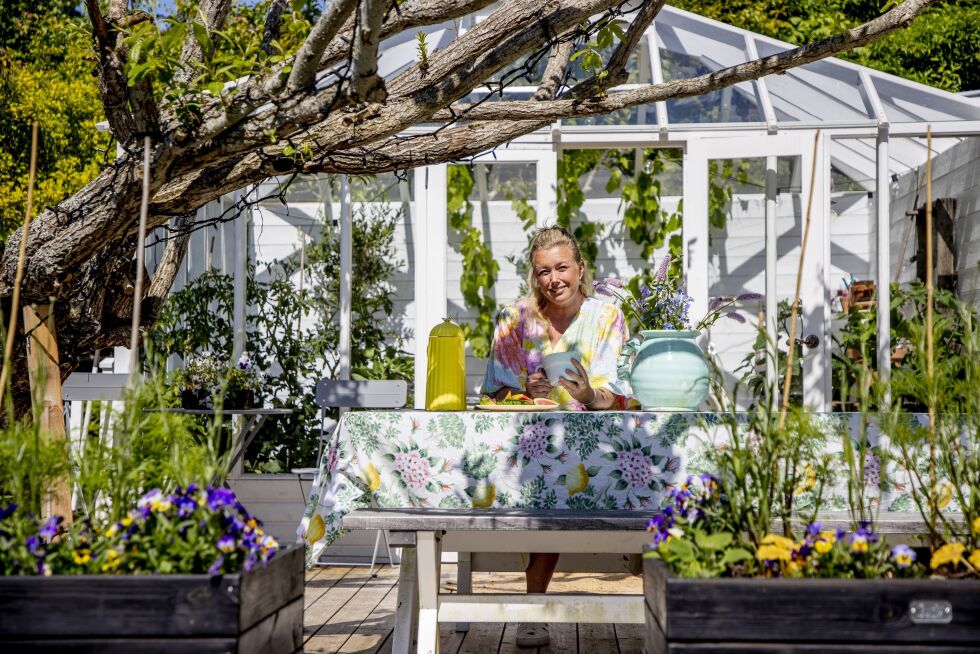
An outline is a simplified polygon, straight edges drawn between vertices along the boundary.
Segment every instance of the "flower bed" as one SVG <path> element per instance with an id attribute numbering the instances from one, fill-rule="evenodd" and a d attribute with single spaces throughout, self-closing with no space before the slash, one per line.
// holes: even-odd
<path id="1" fill-rule="evenodd" d="M 681 578 L 669 571 L 663 561 L 646 557 L 643 570 L 646 619 L 645 651 L 649 654 L 672 652 L 745 652 L 749 651 L 812 652 L 980 652 L 980 581 L 939 579 L 810 579 L 775 578 L 707 579 Z"/>
<path id="2" fill-rule="evenodd" d="M 166 495 L 157 488 L 145 494 L 131 511 L 103 528 L 95 528 L 86 518 L 67 529 L 60 516 L 39 522 L 13 504 L 0 508 L 0 616 L 0 646 L 4 650 L 64 647 L 101 651 L 228 651 L 293 652 L 302 649 L 303 574 L 303 548 L 295 547 L 279 552 L 278 545 L 226 487 L 199 488 L 192 484 Z"/>

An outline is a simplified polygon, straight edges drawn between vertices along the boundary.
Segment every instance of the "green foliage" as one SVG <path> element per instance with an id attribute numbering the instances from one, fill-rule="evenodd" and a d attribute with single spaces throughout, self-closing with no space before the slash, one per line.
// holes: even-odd
<path id="1" fill-rule="evenodd" d="M 725 575 L 733 565 L 752 561 L 752 555 L 748 550 L 733 543 L 733 534 L 726 532 L 716 532 L 709 534 L 695 527 L 688 532 L 694 539 L 680 538 L 672 538 L 664 542 L 655 550 L 649 551 L 646 556 L 663 559 L 671 570 L 683 577 L 696 578 L 713 578 Z"/>
<path id="2" fill-rule="evenodd" d="M 471 170 L 465 166 L 453 165 L 448 167 L 447 182 L 447 207 L 449 227 L 458 234 L 461 242 L 459 250 L 462 257 L 462 268 L 460 287 L 466 305 L 478 313 L 474 324 L 465 323 L 461 325 L 466 339 L 475 357 L 484 358 L 488 356 L 493 333 L 494 321 L 498 306 L 492 292 L 500 267 L 485 242 L 479 229 L 472 224 L 472 206 L 469 199 L 474 184 Z"/>
<path id="3" fill-rule="evenodd" d="M 8 423 L 0 433 L 0 505 L 16 503 L 30 513 L 40 515 L 45 489 L 50 487 L 52 483 L 67 472 L 68 452 L 65 439 L 49 439 L 41 432 L 39 423 L 29 417 Z"/>
<path id="4" fill-rule="evenodd" d="M 72 459 L 74 480 L 78 490 L 82 512 L 91 519 L 121 520 L 144 493 L 154 488 L 169 489 L 194 483 L 206 483 L 213 479 L 223 479 L 227 471 L 227 452 L 221 452 L 219 421 L 212 421 L 199 425 L 186 416 L 161 411 L 171 403 L 171 396 L 160 375 L 152 373 L 146 382 L 127 392 L 121 410 L 110 415 L 111 435 L 88 432 Z M 110 411 L 109 405 L 103 404 L 98 409 Z"/>
<path id="5" fill-rule="evenodd" d="M 0 164 L 0 238 L 4 239 L 23 222 L 26 206 L 31 140 L 31 124 L 36 118 L 40 124 L 37 178 L 34 199 L 34 212 L 61 201 L 96 176 L 104 159 L 111 158 L 109 136 L 96 131 L 95 124 L 104 118 L 91 60 L 90 37 L 85 30 L 85 23 L 70 6 L 76 3 L 50 1 L 38 3 L 17 0 L 0 6 Z"/>
<path id="6" fill-rule="evenodd" d="M 907 362 L 891 371 L 892 404 L 882 411 L 882 430 L 889 434 L 903 465 L 913 477 L 913 498 L 933 533 L 933 544 L 938 543 L 940 533 L 946 541 L 966 544 L 975 549 L 980 547 L 980 464 L 980 396 L 977 390 L 980 379 L 980 317 L 974 307 L 948 294 L 936 292 L 936 311 L 933 324 L 934 364 L 931 371 L 927 361 L 925 312 L 916 313 L 924 299 L 924 288 L 913 288 L 909 293 L 913 309 L 897 327 L 907 335 L 910 351 Z M 934 428 L 934 435 L 928 426 L 909 419 L 904 408 L 909 399 L 929 412 Z M 964 516 L 962 521 L 950 521 L 941 511 L 954 502 Z M 921 456 L 922 451 L 929 451 L 930 461 L 923 462 Z"/>
<path id="7" fill-rule="evenodd" d="M 712 517 L 713 523 L 732 533 L 745 534 L 752 543 L 758 545 L 768 533 L 777 518 L 781 521 L 786 536 L 791 536 L 790 519 L 804 517 L 806 525 L 813 521 L 821 506 L 824 488 L 833 482 L 834 473 L 826 446 L 826 437 L 807 409 L 790 408 L 784 425 L 780 424 L 778 403 L 758 401 L 746 412 L 740 412 L 734 399 L 739 389 L 729 396 L 715 374 L 712 380 L 712 390 L 716 403 L 722 409 L 717 415 L 725 443 L 725 447 L 708 447 L 709 468 L 716 473 L 721 494 L 727 500 Z"/>
<path id="8" fill-rule="evenodd" d="M 586 198 L 580 180 L 605 161 L 606 151 L 597 149 L 578 149 L 563 151 L 557 165 L 557 225 L 572 231 L 579 245 L 584 260 L 593 269 L 598 252 L 597 241 L 600 235 L 598 225 L 589 221 L 581 211 Z M 573 229 L 572 225 L 573 219 L 577 219 L 578 223 Z"/>
<path id="9" fill-rule="evenodd" d="M 583 47 L 572 54 L 570 61 L 577 61 L 583 70 L 590 72 L 598 80 L 602 80 L 608 75 L 608 71 L 604 70 L 602 51 L 610 51 L 616 42 L 625 38 L 625 22 L 606 17 L 602 19 L 601 24 L 595 32 L 593 41 L 586 42 Z"/>
<path id="10" fill-rule="evenodd" d="M 270 406 L 294 409 L 293 415 L 268 422 L 249 450 L 246 461 L 261 470 L 271 472 L 314 465 L 320 427 L 319 411 L 313 400 L 313 385 L 319 378 L 336 376 L 339 335 L 339 233 L 328 229 L 319 240 L 306 248 L 303 291 L 299 290 L 290 277 L 298 272 L 298 261 L 285 261 L 270 271 L 270 281 L 257 281 L 250 275 L 247 287 L 247 302 L 256 309 L 246 317 L 246 349 L 256 368 L 268 373 L 258 398 Z M 412 379 L 413 359 L 401 349 L 401 337 L 380 318 L 392 314 L 392 286 L 389 280 L 398 266 L 393 245 L 394 217 L 390 212 L 355 217 L 353 233 L 351 368 L 353 379 Z M 233 279 L 211 270 L 169 297 L 148 339 L 164 357 L 175 354 L 185 358 L 196 352 L 207 351 L 224 361 L 231 362 L 233 335 L 231 319 L 233 304 Z"/>

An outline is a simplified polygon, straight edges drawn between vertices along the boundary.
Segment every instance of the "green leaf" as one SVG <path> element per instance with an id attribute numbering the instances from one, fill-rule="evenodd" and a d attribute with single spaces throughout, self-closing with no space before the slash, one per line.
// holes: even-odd
<path id="1" fill-rule="evenodd" d="M 753 559 L 752 554 L 743 548 L 737 547 L 725 550 L 724 554 L 721 560 L 721 565 L 729 565 L 735 563 Z"/>
<path id="2" fill-rule="evenodd" d="M 725 532 L 721 532 L 708 535 L 698 529 L 695 533 L 695 541 L 698 547 L 703 550 L 714 551 L 722 550 L 732 542 L 732 534 Z"/>
<path id="3" fill-rule="evenodd" d="M 694 562 L 695 558 L 695 553 L 694 546 L 688 541 L 684 539 L 672 539 L 667 541 L 665 546 L 670 556 L 674 557 L 686 563 Z"/>

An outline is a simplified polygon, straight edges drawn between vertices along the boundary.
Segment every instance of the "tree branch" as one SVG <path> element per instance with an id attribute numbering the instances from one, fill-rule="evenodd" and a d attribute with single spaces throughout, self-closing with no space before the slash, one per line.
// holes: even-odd
<path id="1" fill-rule="evenodd" d="M 197 17 L 192 23 L 191 28 L 186 35 L 175 79 L 178 83 L 189 84 L 197 77 L 199 65 L 210 60 L 211 52 L 204 53 L 193 28 L 194 23 L 203 25 L 209 33 L 222 27 L 230 10 L 231 0 L 201 0 Z"/>
<path id="2" fill-rule="evenodd" d="M 563 118 L 604 114 L 627 107 L 699 95 L 741 82 L 784 71 L 834 55 L 866 44 L 905 26 L 936 0 L 906 0 L 902 4 L 875 19 L 842 34 L 763 58 L 692 78 L 613 93 L 603 97 L 582 100 L 561 98 L 546 102 L 520 101 L 502 101 L 478 104 L 454 104 L 450 109 L 437 112 L 432 118 L 443 120 L 526 120 L 538 118 L 552 120 Z"/>
<path id="3" fill-rule="evenodd" d="M 632 53 L 656 16 L 665 4 L 665 0 L 647 0 L 637 12 L 624 37 L 614 50 L 601 75 L 582 82 L 568 91 L 567 96 L 577 98 L 603 94 L 609 88 L 625 83 L 628 79 L 627 64 Z"/>
<path id="4" fill-rule="evenodd" d="M 99 63 L 99 89 L 105 115 L 113 134 L 120 143 L 124 143 L 137 131 L 134 118 L 128 106 L 129 96 L 126 79 L 122 72 L 122 64 L 116 54 L 115 49 L 117 35 L 109 26 L 103 17 L 97 0 L 86 0 L 86 8 L 92 23 Z"/>
<path id="5" fill-rule="evenodd" d="M 271 42 L 278 40 L 282 23 L 282 14 L 287 8 L 289 0 L 271 0 L 269 7 L 267 11 L 264 24 L 263 37 L 260 47 L 267 55 L 273 55 L 274 49 Z"/>
<path id="6" fill-rule="evenodd" d="M 286 85 L 288 89 L 293 90 L 308 86 L 314 79 L 319 67 L 319 61 L 324 51 L 356 6 L 358 0 L 336 0 L 330 4 L 320 17 L 296 55 Z M 268 93 L 276 95 L 282 88 L 282 77 L 274 74 L 265 88 Z"/>
<path id="7" fill-rule="evenodd" d="M 360 0 L 357 33 L 354 42 L 352 54 L 354 73 L 352 88 L 352 96 L 356 102 L 382 102 L 387 98 L 384 82 L 378 75 L 378 48 L 380 41 L 381 26 L 388 0 Z"/>
<path id="8" fill-rule="evenodd" d="M 215 137 L 239 123 L 257 108 L 271 101 L 273 93 L 278 93 L 283 87 L 288 76 L 281 74 L 284 66 L 280 66 L 266 77 L 253 77 L 239 85 L 233 96 L 224 102 L 215 101 L 205 112 L 201 127 L 196 134 L 188 134 L 178 141 L 201 142 Z M 416 27 L 439 23 L 463 16 L 490 4 L 496 0 L 408 0 L 397 8 L 398 13 L 387 16 L 382 27 L 382 39 Z M 349 17 L 337 37 L 332 40 L 320 59 L 319 71 L 337 64 L 350 54 L 354 22 L 353 17 Z M 273 91 L 265 91 L 267 86 Z"/>
<path id="9" fill-rule="evenodd" d="M 169 292 L 176 277 L 183 259 L 186 253 L 192 232 L 190 228 L 193 222 L 193 213 L 187 213 L 177 218 L 173 228 L 178 234 L 168 241 L 161 259 L 158 263 L 151 281 L 147 288 L 146 298 L 153 298 L 161 304 Z"/>
<path id="10" fill-rule="evenodd" d="M 555 38 L 555 34 L 570 30 L 590 16 L 614 6 L 619 0 L 549 0 L 536 4 L 512 0 L 444 49 L 431 54 L 425 72 L 419 63 L 389 82 L 389 98 L 385 104 L 372 104 L 350 112 L 336 111 L 347 103 L 346 95 L 337 98 L 336 91 L 320 90 L 313 96 L 297 95 L 298 101 L 280 102 L 261 114 L 249 117 L 211 142 L 198 146 L 209 155 L 209 163 L 260 147 L 270 156 L 278 155 L 288 148 L 294 151 L 300 143 L 315 153 L 336 149 L 346 149 L 392 135 L 424 119 L 466 93 L 515 60 Z M 275 126 L 278 143 L 269 146 L 268 132 Z M 189 151 L 181 160 L 193 162 L 197 149 Z M 178 175 L 190 169 L 179 166 L 173 171 Z M 302 130 L 290 132 L 290 126 L 302 126 Z"/>
<path id="11" fill-rule="evenodd" d="M 566 32 L 552 48 L 541 82 L 533 98 L 536 101 L 550 100 L 554 98 L 564 79 L 569 61 L 574 47 L 574 36 L 572 32 Z"/>

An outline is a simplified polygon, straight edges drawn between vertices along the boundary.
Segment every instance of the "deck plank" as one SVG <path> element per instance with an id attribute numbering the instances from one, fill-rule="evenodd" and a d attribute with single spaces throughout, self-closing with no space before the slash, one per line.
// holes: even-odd
<path id="1" fill-rule="evenodd" d="M 315 602 L 322 597 L 340 580 L 354 568 L 352 567 L 331 566 L 317 569 L 315 575 L 306 581 L 304 599 L 304 609 L 308 608 Z"/>
<path id="2" fill-rule="evenodd" d="M 498 652 L 505 625 L 501 623 L 472 623 L 466 633 L 457 654 L 494 654 Z"/>
<path id="3" fill-rule="evenodd" d="M 380 567 L 375 577 L 370 576 L 367 569 L 363 569 L 364 583 L 351 594 L 338 610 L 315 631 L 306 642 L 304 648 L 308 652 L 339 652 L 348 640 L 353 637 L 364 622 L 373 620 L 373 614 L 384 599 L 397 584 L 398 568 L 386 565 Z"/>
<path id="4" fill-rule="evenodd" d="M 638 624 L 615 624 L 614 627 L 620 654 L 642 654 L 644 642 L 644 632 L 645 626 Z"/>
<path id="5" fill-rule="evenodd" d="M 553 624 L 549 625 L 549 631 L 550 641 L 548 645 L 538 649 L 538 654 L 579 654 L 580 650 L 583 654 L 594 654 L 578 648 L 578 624 L 565 624 Z"/>
<path id="6" fill-rule="evenodd" d="M 361 623 L 350 637 L 338 651 L 338 653 L 353 654 L 373 654 L 378 650 L 393 630 L 395 609 L 397 604 L 397 583 L 390 588 L 385 596 Z M 366 592 L 363 588 L 361 592 Z"/>
<path id="7" fill-rule="evenodd" d="M 615 630 L 612 624 L 578 624 L 579 641 L 578 645 L 580 652 L 591 654 L 617 654 L 618 647 Z"/>

